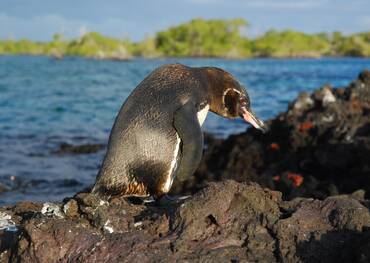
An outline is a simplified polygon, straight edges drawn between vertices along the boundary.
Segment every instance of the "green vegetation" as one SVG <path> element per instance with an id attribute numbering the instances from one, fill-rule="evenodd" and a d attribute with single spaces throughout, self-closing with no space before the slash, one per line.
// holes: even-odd
<path id="1" fill-rule="evenodd" d="M 196 19 L 157 33 L 152 37 L 147 37 L 143 41 L 134 43 L 127 39 L 116 39 L 104 36 L 95 32 L 88 33 L 78 39 L 70 40 L 65 40 L 62 35 L 54 35 L 53 40 L 49 42 L 34 42 L 23 39 L 18 41 L 8 40 L 0 41 L 0 54 L 13 54 L 48 55 L 60 58 L 64 56 L 79 56 L 103 59 L 129 59 L 135 56 L 148 57 L 216 57 L 237 58 L 260 57 L 310 57 L 333 56 L 347 56 L 370 57 L 370 32 L 356 34 L 345 36 L 339 32 L 314 34 L 307 34 L 290 30 L 281 31 L 271 30 L 261 36 L 251 40 L 242 34 L 248 26 L 248 22 L 242 19 L 220 20 L 216 19 L 210 20 Z"/>
<path id="2" fill-rule="evenodd" d="M 244 57 L 250 55 L 249 50 L 245 47 L 249 41 L 240 35 L 240 28 L 247 26 L 247 22 L 241 19 L 227 20 L 209 20 L 197 19 L 189 22 L 156 34 L 156 45 L 159 51 L 167 56 L 183 56 L 198 57 L 202 56 L 215 57 Z"/>
<path id="3" fill-rule="evenodd" d="M 281 32 L 272 30 L 267 32 L 262 36 L 256 39 L 253 44 L 253 52 L 256 56 L 269 57 L 319 57 L 323 55 L 328 55 L 330 50 L 330 43 L 326 39 L 319 35 L 310 35 L 299 32 L 289 30 Z"/>
<path id="4" fill-rule="evenodd" d="M 119 40 L 107 37 L 105 37 L 100 34 L 95 32 L 91 32 L 86 34 L 80 38 L 76 40 L 71 41 L 67 46 L 65 53 L 67 55 L 88 57 L 101 58 L 126 59 L 130 58 L 131 54 L 128 50 L 131 44 L 129 40 Z"/>
<path id="5" fill-rule="evenodd" d="M 333 32 L 331 39 L 332 55 L 338 54 L 344 56 L 370 57 L 370 32 L 355 34 L 347 37 L 343 36 L 340 32 Z"/>
<path id="6" fill-rule="evenodd" d="M 61 35 L 54 35 L 52 42 L 32 42 L 27 40 L 13 41 L 5 40 L 7 41 L 0 41 L 0 54 L 12 54 L 49 55 L 61 58 L 64 56 L 79 56 L 103 59 L 127 59 L 131 58 L 131 51 L 133 44 L 128 40 L 119 40 L 103 36 L 101 34 L 94 32 L 86 34 L 80 38 L 70 41 L 65 41 Z"/>

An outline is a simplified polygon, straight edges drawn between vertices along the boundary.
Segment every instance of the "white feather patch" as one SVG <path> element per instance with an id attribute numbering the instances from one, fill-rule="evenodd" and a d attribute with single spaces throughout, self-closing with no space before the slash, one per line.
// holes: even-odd
<path id="1" fill-rule="evenodd" d="M 208 103 L 203 109 L 198 112 L 197 113 L 197 117 L 200 125 L 201 127 L 204 122 L 207 116 L 209 108 L 209 107 Z"/>
<path id="2" fill-rule="evenodd" d="M 170 168 L 168 173 L 166 181 L 163 187 L 163 191 L 167 193 L 170 189 L 172 185 L 174 177 L 172 175 L 174 170 L 176 166 L 178 153 L 179 153 L 180 145 L 181 140 L 177 133 L 176 134 L 176 142 L 175 149 L 173 154 L 173 158 L 171 162 Z"/>

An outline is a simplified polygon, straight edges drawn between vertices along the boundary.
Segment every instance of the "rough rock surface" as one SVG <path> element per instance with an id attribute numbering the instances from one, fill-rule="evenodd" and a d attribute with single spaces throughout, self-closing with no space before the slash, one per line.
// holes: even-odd
<path id="1" fill-rule="evenodd" d="M 203 187 L 208 181 L 220 181 L 226 179 L 233 179 L 237 181 L 253 181 L 270 188 L 282 191 L 286 200 L 299 196 L 311 197 L 323 199 L 328 196 L 345 193 L 351 193 L 359 189 L 365 189 L 367 198 L 370 190 L 370 71 L 364 71 L 359 75 L 358 79 L 345 88 L 334 89 L 328 85 L 317 90 L 312 94 L 303 93 L 294 101 L 290 105 L 287 111 L 268 121 L 270 128 L 269 132 L 264 134 L 252 128 L 241 134 L 231 136 L 225 140 L 208 140 L 208 146 L 201 164 L 196 174 L 185 183 L 175 185 L 173 193 L 194 193 Z"/>
<path id="2" fill-rule="evenodd" d="M 281 193 L 262 188 L 256 184 L 238 183 L 234 181 L 225 181 L 211 184 L 182 203 L 165 207 L 159 207 L 148 204 L 134 205 L 122 199 L 114 199 L 109 202 L 100 200 L 88 193 L 81 193 L 72 198 L 56 205 L 59 209 L 47 210 L 44 206 L 51 207 L 50 202 L 44 205 L 24 202 L 12 207 L 2 208 L 1 212 L 10 216 L 17 226 L 17 231 L 0 230 L 0 261 L 47 262 L 145 262 L 174 261 L 179 260 L 205 262 L 370 262 L 370 221 L 369 202 L 357 197 L 349 195 L 330 197 L 322 201 L 310 199 L 295 199 L 291 201 L 282 201 Z"/>

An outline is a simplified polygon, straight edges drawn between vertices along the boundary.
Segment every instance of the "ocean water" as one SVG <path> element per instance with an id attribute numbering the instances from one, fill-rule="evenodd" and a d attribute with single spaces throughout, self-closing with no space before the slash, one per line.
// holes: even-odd
<path id="1" fill-rule="evenodd" d="M 46 57 L 14 56 L 0 56 L 0 205 L 9 204 L 24 200 L 35 200 L 39 201 L 58 200 L 71 195 L 93 183 L 105 150 L 93 154 L 73 155 L 52 153 L 64 142 L 75 144 L 99 143 L 106 144 L 113 121 L 122 103 L 139 82 L 154 69 L 162 64 L 179 62 L 191 66 L 218 66 L 230 72 L 247 87 L 255 111 L 263 120 L 272 117 L 279 112 L 285 110 L 289 102 L 301 91 L 309 91 L 328 83 L 336 87 L 346 85 L 357 77 L 360 72 L 366 68 L 370 69 L 370 59 L 341 58 L 337 59 L 293 59 L 287 60 L 265 59 L 237 60 L 209 59 L 161 59 L 149 60 L 141 59 L 125 62 L 91 60 L 79 58 L 67 58 L 59 61 Z M 249 125 L 240 120 L 227 120 L 209 113 L 204 126 L 204 130 L 221 137 L 244 131 Z"/>

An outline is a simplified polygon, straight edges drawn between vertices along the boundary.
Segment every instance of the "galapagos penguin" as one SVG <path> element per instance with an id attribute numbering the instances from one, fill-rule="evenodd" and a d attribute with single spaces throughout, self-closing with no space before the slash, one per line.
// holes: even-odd
<path id="1" fill-rule="evenodd" d="M 133 196 L 140 197 L 153 196 L 156 200 L 163 197 L 169 192 L 175 177 L 183 181 L 194 173 L 202 157 L 203 141 L 201 127 L 209 110 L 223 117 L 230 118 L 241 117 L 256 128 L 263 130 L 265 129 L 264 123 L 256 117 L 250 107 L 250 101 L 247 91 L 231 74 L 219 68 L 213 67 L 190 67 L 180 64 L 168 64 L 158 68 L 148 75 L 133 91 L 122 106 L 117 116 L 110 135 L 107 151 L 93 188 L 91 192 L 105 196 Z"/>

